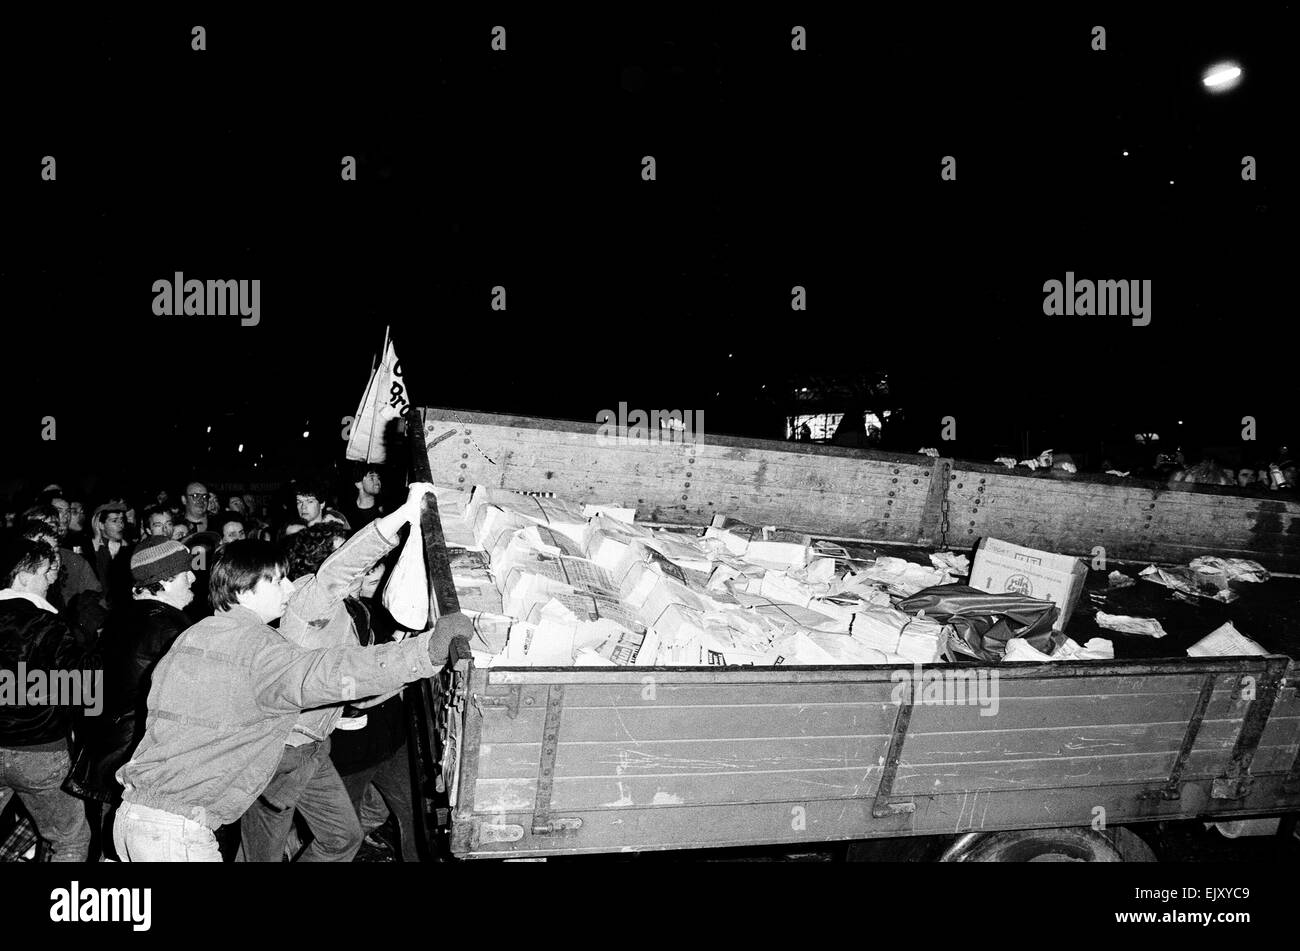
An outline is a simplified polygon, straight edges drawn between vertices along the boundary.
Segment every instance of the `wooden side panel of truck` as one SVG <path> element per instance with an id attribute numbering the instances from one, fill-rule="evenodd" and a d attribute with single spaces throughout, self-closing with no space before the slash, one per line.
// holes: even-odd
<path id="1" fill-rule="evenodd" d="M 1231 488 L 1199 486 L 1171 489 L 1157 483 L 1103 476 L 1052 477 L 950 459 L 708 435 L 700 441 L 598 440 L 596 424 L 425 408 L 425 433 L 434 480 L 470 489 L 476 483 L 532 491 L 550 491 L 574 501 L 618 502 L 635 507 L 641 521 L 705 525 L 717 513 L 760 525 L 773 524 L 822 536 L 967 548 L 986 534 L 1036 548 L 1087 557 L 1100 545 L 1111 559 L 1184 563 L 1201 554 L 1253 558 L 1271 570 L 1300 573 L 1300 505 L 1280 497 L 1248 497 Z M 947 532 L 942 531 L 947 501 Z"/>
<path id="2" fill-rule="evenodd" d="M 982 668 L 927 667 L 918 685 L 915 669 L 883 667 L 759 669 L 491 669 L 474 671 L 469 685 L 452 810 L 452 848 L 461 857 L 503 857 L 849 840 L 885 836 L 1090 825 L 1100 818 L 1110 825 L 1197 816 L 1221 818 L 1300 808 L 1296 766 L 1300 743 L 1300 706 L 1294 685 L 1285 683 L 1286 657 L 1145 662 L 1069 663 Z M 940 689 L 923 681 L 937 671 L 956 675 Z"/>

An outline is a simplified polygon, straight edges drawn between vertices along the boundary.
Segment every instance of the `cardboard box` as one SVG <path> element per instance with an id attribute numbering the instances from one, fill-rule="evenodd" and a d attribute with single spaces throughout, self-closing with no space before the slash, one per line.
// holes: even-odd
<path id="1" fill-rule="evenodd" d="M 1053 601 L 1059 608 L 1060 613 L 1054 625 L 1054 630 L 1064 630 L 1085 583 L 1088 569 L 1085 562 L 1075 557 L 1040 551 L 1016 545 L 987 536 L 980 543 L 971 572 L 970 585 L 976 589 L 993 593 L 1013 592 L 1034 598 Z"/>

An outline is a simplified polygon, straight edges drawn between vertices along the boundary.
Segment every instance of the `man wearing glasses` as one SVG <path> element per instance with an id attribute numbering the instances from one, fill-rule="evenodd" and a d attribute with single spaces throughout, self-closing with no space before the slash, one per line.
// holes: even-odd
<path id="1" fill-rule="evenodd" d="M 208 506 L 209 492 L 204 484 L 198 481 L 189 483 L 183 496 L 184 512 L 185 519 L 190 527 L 190 534 L 209 531 L 209 521 Z"/>

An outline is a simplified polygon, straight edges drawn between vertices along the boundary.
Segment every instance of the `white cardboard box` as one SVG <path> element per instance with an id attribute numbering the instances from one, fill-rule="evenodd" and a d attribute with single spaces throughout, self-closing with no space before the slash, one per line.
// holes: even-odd
<path id="1" fill-rule="evenodd" d="M 981 542 L 976 554 L 970 578 L 971 587 L 992 593 L 1017 593 L 1033 598 L 1053 601 L 1059 608 L 1059 615 L 1054 625 L 1054 630 L 1063 631 L 1085 584 L 1088 568 L 1082 560 L 1074 557 L 1031 549 L 986 536 Z"/>

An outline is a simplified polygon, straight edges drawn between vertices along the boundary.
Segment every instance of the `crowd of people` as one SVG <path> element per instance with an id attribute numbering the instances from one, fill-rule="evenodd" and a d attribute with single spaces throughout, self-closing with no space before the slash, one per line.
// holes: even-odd
<path id="1" fill-rule="evenodd" d="M 187 484 L 175 503 L 165 490 L 146 501 L 110 498 L 91 507 L 56 483 L 7 510 L 0 554 L 0 860 L 23 858 L 32 838 L 40 861 L 352 861 L 366 836 L 393 817 L 396 858 L 420 860 L 403 687 L 468 654 L 469 620 L 453 613 L 424 633 L 402 629 L 378 597 L 407 525 L 416 525 L 427 484 L 411 484 L 404 502 L 386 509 L 381 470 L 361 465 L 338 506 L 327 484 L 306 479 L 293 485 L 293 509 L 272 511 L 249 495 L 216 496 L 198 479 Z M 97 675 L 97 696 L 5 696 L 4 684 L 21 693 L 30 671 Z"/>

